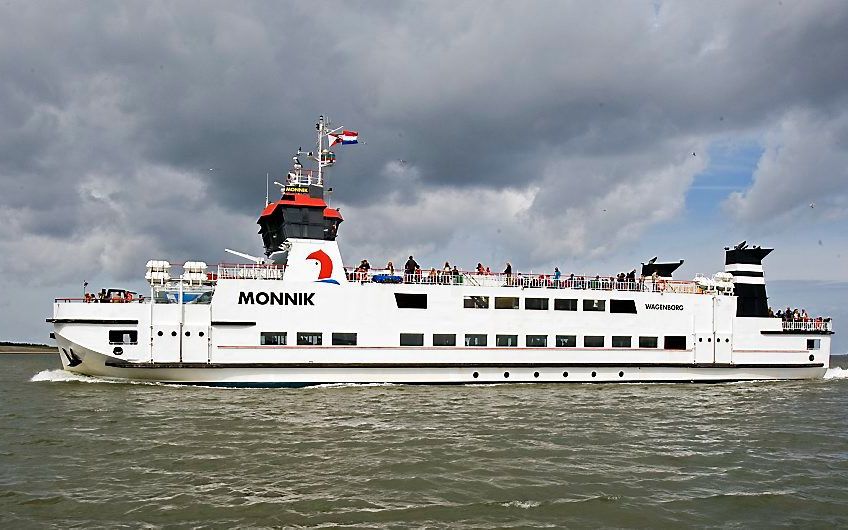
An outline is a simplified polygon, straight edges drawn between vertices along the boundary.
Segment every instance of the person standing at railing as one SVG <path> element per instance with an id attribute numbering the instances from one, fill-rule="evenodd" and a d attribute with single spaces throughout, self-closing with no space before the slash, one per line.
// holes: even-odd
<path id="1" fill-rule="evenodd" d="M 452 271 L 453 279 L 453 283 L 456 284 L 462 284 L 462 278 L 461 274 L 456 265 L 454 265 Z"/>
<path id="2" fill-rule="evenodd" d="M 395 273 L 395 271 L 394 266 L 392 261 L 388 261 L 387 266 L 386 264 L 386 269 L 388 272 L 388 274 L 393 276 Z"/>
<path id="3" fill-rule="evenodd" d="M 418 264 L 414 259 L 412 255 L 410 255 L 407 261 L 404 266 L 404 272 L 407 277 L 411 277 L 416 274 L 416 271 L 420 268 Z"/>
<path id="4" fill-rule="evenodd" d="M 559 288 L 560 286 L 561 272 L 558 268 L 559 267 L 555 267 L 554 272 L 553 279 L 553 283 L 555 288 Z"/>
<path id="5" fill-rule="evenodd" d="M 485 270 L 482 264 L 483 263 L 478 262 L 476 269 L 477 274 L 481 275 L 485 273 Z"/>

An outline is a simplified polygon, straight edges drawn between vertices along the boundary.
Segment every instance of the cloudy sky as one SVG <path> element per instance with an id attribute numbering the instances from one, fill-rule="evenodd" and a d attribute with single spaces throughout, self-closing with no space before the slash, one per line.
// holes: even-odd
<path id="1" fill-rule="evenodd" d="M 848 3 L 839 1 L 625 2 L 302 2 L 38 2 L 10 0 L 0 6 L 0 340 L 45 340 L 52 297 L 81 294 L 84 279 L 94 287 L 143 286 L 144 263 L 149 259 L 220 261 L 225 247 L 261 254 L 255 222 L 264 201 L 266 172 L 282 177 L 295 148 L 309 145 L 319 113 L 359 132 L 364 144 L 339 148 L 332 201 L 344 214 L 340 242 L 345 261 L 398 262 L 413 252 L 425 266 L 449 260 L 469 269 L 479 260 L 496 270 L 509 259 L 518 270 L 617 273 L 651 257 L 686 260 L 681 277 L 721 270 L 723 246 L 744 239 L 777 248 L 766 262 L 767 279 L 783 281 L 769 291 L 775 305 L 797 304 L 788 295 L 802 296 L 809 310 L 843 315 L 848 244 Z"/>

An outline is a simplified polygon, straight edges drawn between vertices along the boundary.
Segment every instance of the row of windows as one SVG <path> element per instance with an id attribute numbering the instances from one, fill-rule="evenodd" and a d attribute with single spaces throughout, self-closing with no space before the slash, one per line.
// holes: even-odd
<path id="1" fill-rule="evenodd" d="M 636 313 L 635 300 L 621 300 L 611 299 L 609 303 L 611 313 Z M 488 309 L 490 305 L 490 296 L 465 296 L 463 302 L 464 308 L 473 309 Z M 550 298 L 524 298 L 524 306 L 525 310 L 550 310 Z M 520 297 L 494 297 L 494 309 L 519 309 Z M 553 304 L 553 309 L 557 311 L 578 311 L 578 299 L 563 299 L 555 298 Z M 582 311 L 605 312 L 607 300 L 597 299 L 583 299 L 582 304 Z"/>
<path id="2" fill-rule="evenodd" d="M 287 332 L 260 332 L 260 345 L 287 346 Z M 323 344 L 323 334 L 319 332 L 297 332 L 296 337 L 296 345 L 319 346 Z M 331 333 L 331 344 L 335 346 L 357 346 L 357 333 Z M 424 346 L 424 333 L 400 333 L 399 346 Z M 438 333 L 432 335 L 432 345 L 438 347 L 457 346 L 457 335 Z M 673 350 L 686 350 L 686 336 L 664 336 L 663 341 L 663 348 Z M 468 347 L 488 347 L 488 334 L 464 334 L 464 345 Z M 495 347 L 519 347 L 519 335 L 505 334 L 496 334 L 494 343 Z M 551 345 L 560 348 L 578 347 L 578 335 L 556 335 Z M 525 347 L 548 347 L 549 335 L 525 335 L 524 340 Z M 582 336 L 582 346 L 589 348 L 606 348 L 606 336 Z M 611 348 L 631 348 L 633 337 L 629 336 L 611 336 Z M 639 336 L 638 341 L 638 348 L 659 348 L 659 336 Z"/>

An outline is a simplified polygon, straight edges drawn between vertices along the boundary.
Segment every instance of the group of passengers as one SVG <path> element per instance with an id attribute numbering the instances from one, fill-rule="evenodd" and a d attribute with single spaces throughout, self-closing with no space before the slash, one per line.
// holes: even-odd
<path id="1" fill-rule="evenodd" d="M 768 312 L 769 317 L 781 318 L 784 322 L 817 322 L 828 321 L 820 317 L 811 317 L 804 308 L 800 309 L 797 308 L 793 309 L 787 306 L 786 310 L 779 310 L 775 313 L 771 307 L 769 307 Z"/>
<path id="2" fill-rule="evenodd" d="M 628 273 L 622 272 L 615 276 L 603 277 L 597 275 L 593 277 L 571 275 L 564 276 L 558 267 L 554 268 L 553 274 L 530 275 L 514 274 L 511 263 L 507 261 L 503 273 L 505 285 L 523 287 L 569 288 L 578 289 L 613 290 L 643 291 L 650 290 L 658 291 L 664 289 L 664 280 L 657 277 L 656 272 L 649 278 L 642 276 L 637 277 L 635 269 Z M 441 270 L 433 267 L 426 271 L 419 265 L 411 254 L 403 267 L 403 277 L 397 276 L 393 262 L 389 261 L 381 273 L 398 278 L 398 282 L 448 285 L 449 284 L 462 284 L 464 273 L 446 261 Z M 349 280 L 367 281 L 372 268 L 367 259 L 363 259 L 353 272 L 349 276 Z M 477 276 L 494 275 L 490 267 L 478 262 L 474 271 Z"/>
<path id="3" fill-rule="evenodd" d="M 134 292 L 121 290 L 107 292 L 106 289 L 101 289 L 98 294 L 91 293 L 86 291 L 84 294 L 84 302 L 89 303 L 123 303 L 132 302 L 137 299 L 140 303 L 144 300 L 144 296 L 136 296 Z"/>

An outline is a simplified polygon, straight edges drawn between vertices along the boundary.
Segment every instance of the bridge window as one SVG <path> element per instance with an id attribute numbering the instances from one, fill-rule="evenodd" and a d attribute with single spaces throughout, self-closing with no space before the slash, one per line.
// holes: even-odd
<path id="1" fill-rule="evenodd" d="M 464 308 L 468 308 L 489 309 L 489 296 L 465 296 L 463 301 L 464 305 Z"/>
<path id="2" fill-rule="evenodd" d="M 639 339 L 639 348 L 658 348 L 658 337 L 640 336 Z"/>
<path id="3" fill-rule="evenodd" d="M 332 335 L 332 345 L 349 346 L 353 346 L 357 345 L 357 333 L 341 333 L 333 332 Z"/>
<path id="4" fill-rule="evenodd" d="M 670 350 L 686 350 L 686 336 L 664 336 L 664 348 Z"/>
<path id="5" fill-rule="evenodd" d="M 322 333 L 318 332 L 297 332 L 297 345 L 318 346 L 322 345 Z"/>
<path id="6" fill-rule="evenodd" d="M 433 346 L 456 346 L 456 334 L 433 334 Z"/>
<path id="7" fill-rule="evenodd" d="M 496 347 L 518 347 L 518 335 L 496 335 Z"/>
<path id="8" fill-rule="evenodd" d="M 483 347 L 487 346 L 487 334 L 465 334 L 465 346 L 478 347 Z"/>
<path id="9" fill-rule="evenodd" d="M 427 295 L 423 294 L 395 293 L 396 303 L 398 308 L 404 308 L 427 309 Z"/>
<path id="10" fill-rule="evenodd" d="M 589 299 L 585 299 L 583 302 L 583 311 L 593 311 L 604 312 L 606 309 L 606 300 Z"/>
<path id="11" fill-rule="evenodd" d="M 272 346 L 287 345 L 287 336 L 286 332 L 260 332 L 260 345 L 274 345 Z"/>
<path id="12" fill-rule="evenodd" d="M 547 335 L 526 335 L 526 347 L 547 347 Z"/>
<path id="13" fill-rule="evenodd" d="M 600 348 L 604 347 L 604 342 L 605 336 L 584 336 L 584 347 L 600 347 Z"/>
<path id="14" fill-rule="evenodd" d="M 400 346 L 423 346 L 424 342 L 424 337 L 423 333 L 400 333 Z"/>
<path id="15" fill-rule="evenodd" d="M 631 336 L 612 336 L 612 348 L 631 348 Z"/>
<path id="16" fill-rule="evenodd" d="M 561 311 L 577 311 L 577 299 L 554 299 L 554 310 Z"/>
<path id="17" fill-rule="evenodd" d="M 548 310 L 549 306 L 549 298 L 525 298 L 525 309 L 530 310 Z"/>
<path id="18" fill-rule="evenodd" d="M 495 309 L 519 309 L 519 297 L 495 297 Z"/>
<path id="19" fill-rule="evenodd" d="M 610 313 L 629 313 L 636 314 L 637 312 L 635 302 L 635 300 L 622 300 L 610 299 Z"/>
<path id="20" fill-rule="evenodd" d="M 577 339 L 576 335 L 556 335 L 556 347 L 561 348 L 566 347 L 571 348 L 577 346 Z"/>
<path id="21" fill-rule="evenodd" d="M 137 344 L 138 340 L 138 334 L 137 330 L 109 330 L 108 335 L 110 345 L 111 344 Z"/>

